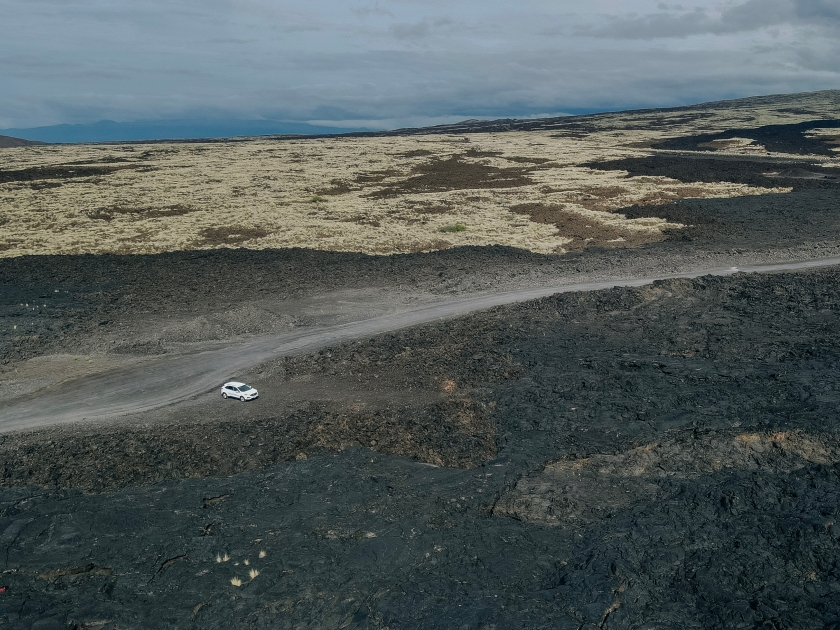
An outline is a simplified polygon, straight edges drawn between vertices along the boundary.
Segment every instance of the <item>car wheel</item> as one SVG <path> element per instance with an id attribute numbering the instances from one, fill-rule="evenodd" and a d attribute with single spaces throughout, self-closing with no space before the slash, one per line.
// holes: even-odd
<path id="1" fill-rule="evenodd" d="M 243 402 L 247 401 L 246 400 L 246 399 L 243 395 L 241 398 L 240 396 L 240 401 Z"/>
<path id="2" fill-rule="evenodd" d="M 226 393 L 223 392 L 222 395 L 224 399 L 228 399 L 226 398 L 228 397 Z"/>

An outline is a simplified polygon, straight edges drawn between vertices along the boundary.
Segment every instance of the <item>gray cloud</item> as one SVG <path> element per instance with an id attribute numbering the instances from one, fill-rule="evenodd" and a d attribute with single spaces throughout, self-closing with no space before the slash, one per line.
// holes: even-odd
<path id="1" fill-rule="evenodd" d="M 838 64 L 840 64 L 840 43 L 836 42 L 819 48 L 811 47 L 799 47 L 796 49 L 799 65 L 804 68 L 812 71 L 825 72 L 836 75 L 838 71 Z"/>
<path id="2" fill-rule="evenodd" d="M 384 16 L 393 18 L 394 14 L 388 9 L 381 6 L 379 2 L 375 2 L 372 6 L 350 7 L 350 11 L 358 17 L 365 18 L 372 16 Z"/>
<path id="3" fill-rule="evenodd" d="M 420 21 L 412 23 L 399 23 L 391 25 L 389 28 L 390 33 L 396 38 L 402 40 L 415 40 L 425 38 L 433 34 L 434 31 L 451 26 L 455 23 L 451 19 L 445 18 L 437 18 L 435 19 L 424 19 Z"/>
<path id="4" fill-rule="evenodd" d="M 826 19 L 831 20 L 840 21 L 840 0 L 795 0 L 797 14 L 800 18 L 821 20 Z"/>
<path id="5" fill-rule="evenodd" d="M 578 30 L 579 34 L 593 37 L 627 39 L 648 39 L 678 37 L 705 34 L 722 35 L 753 31 L 770 26 L 808 24 L 826 26 L 826 21 L 840 21 L 840 0 L 749 0 L 743 3 L 728 7 L 718 15 L 712 15 L 708 9 L 700 7 L 690 10 L 659 4 L 665 11 L 653 14 L 623 18 L 615 18 L 605 25 L 584 27 Z"/>
<path id="6" fill-rule="evenodd" d="M 588 0 L 525 0 L 515 7 L 503 0 L 382 0 L 350 8 L 337 0 L 304 3 L 300 0 L 137 0 L 132 3 L 102 3 L 97 0 L 0 0 L 5 28 L 0 47 L 0 128 L 111 120 L 123 121 L 197 117 L 287 120 L 354 121 L 391 127 L 452 118 L 524 116 L 549 112 L 675 105 L 747 95 L 840 87 L 840 53 L 837 34 L 839 0 L 757 0 L 697 9 L 664 4 L 649 16 L 650 0 L 629 0 L 620 6 L 637 14 L 605 19 Z M 675 39 L 704 34 L 726 35 L 725 48 L 712 38 Z M 783 32 L 777 38 L 767 27 Z"/>

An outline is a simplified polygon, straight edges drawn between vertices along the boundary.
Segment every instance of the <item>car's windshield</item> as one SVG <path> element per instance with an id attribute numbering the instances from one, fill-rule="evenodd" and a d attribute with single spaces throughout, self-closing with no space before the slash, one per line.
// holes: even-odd
<path id="1" fill-rule="evenodd" d="M 244 385 L 239 387 L 239 391 L 244 392 L 245 392 L 251 389 L 251 387 L 247 385 Z"/>

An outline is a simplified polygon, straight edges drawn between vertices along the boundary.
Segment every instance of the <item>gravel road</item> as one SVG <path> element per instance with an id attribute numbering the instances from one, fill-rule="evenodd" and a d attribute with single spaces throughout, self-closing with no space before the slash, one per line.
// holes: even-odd
<path id="1" fill-rule="evenodd" d="M 511 303 L 536 299 L 557 293 L 593 291 L 616 287 L 642 286 L 660 280 L 676 278 L 696 278 L 704 275 L 725 276 L 737 273 L 755 273 L 815 268 L 840 264 L 840 257 L 792 263 L 773 263 L 724 268 L 695 270 L 663 276 L 573 284 L 460 298 L 402 312 L 333 326 L 256 339 L 235 345 L 229 344 L 175 356 L 166 355 L 136 365 L 70 381 L 5 404 L 0 413 L 0 432 L 32 429 L 57 424 L 114 417 L 142 412 L 187 400 L 216 388 L 223 382 L 257 364 L 282 357 L 308 353 L 324 347 Z"/>

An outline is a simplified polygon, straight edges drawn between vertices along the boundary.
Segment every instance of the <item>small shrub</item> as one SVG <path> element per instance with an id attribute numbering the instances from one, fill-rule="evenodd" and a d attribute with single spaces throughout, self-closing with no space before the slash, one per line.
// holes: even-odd
<path id="1" fill-rule="evenodd" d="M 327 200 L 323 197 L 316 195 L 310 198 L 309 202 L 312 203 L 317 203 L 322 202 Z"/>
<path id="2" fill-rule="evenodd" d="M 450 233 L 454 233 L 463 232 L 467 229 L 465 225 L 460 223 L 455 223 L 454 225 L 448 226 L 441 229 L 441 232 Z"/>

